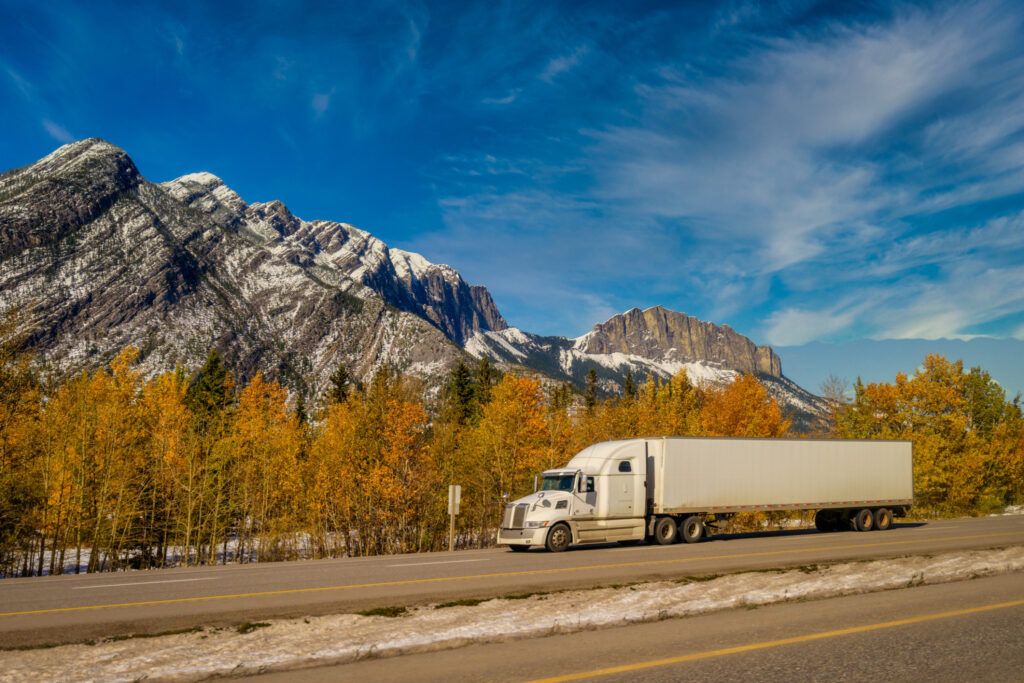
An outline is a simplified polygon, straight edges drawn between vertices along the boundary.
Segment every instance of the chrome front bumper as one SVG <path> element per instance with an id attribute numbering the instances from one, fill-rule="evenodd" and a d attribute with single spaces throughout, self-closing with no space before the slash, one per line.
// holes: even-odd
<path id="1" fill-rule="evenodd" d="M 498 545 L 542 545 L 544 541 L 544 534 L 548 529 L 544 527 L 538 528 L 509 529 L 503 528 L 499 529 L 498 540 Z"/>

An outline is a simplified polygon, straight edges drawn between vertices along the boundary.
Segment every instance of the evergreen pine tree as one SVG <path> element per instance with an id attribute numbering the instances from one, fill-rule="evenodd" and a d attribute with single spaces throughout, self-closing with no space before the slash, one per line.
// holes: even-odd
<path id="1" fill-rule="evenodd" d="M 637 395 L 637 390 L 631 368 L 627 368 L 627 373 L 625 378 L 623 387 L 624 391 L 624 395 L 626 399 L 634 399 Z"/>
<path id="2" fill-rule="evenodd" d="M 585 404 L 588 412 L 592 412 L 597 402 L 597 374 L 592 366 L 587 373 L 586 382 L 586 386 L 584 394 Z"/>
<path id="3" fill-rule="evenodd" d="M 477 370 L 477 385 L 476 389 L 478 403 L 482 406 L 487 404 L 490 400 L 491 388 L 499 378 L 498 373 L 494 368 L 487 356 L 485 356 L 480 359 Z"/>
<path id="4" fill-rule="evenodd" d="M 452 412 L 452 417 L 458 424 L 465 424 L 473 413 L 473 405 L 475 390 L 474 382 L 469 369 L 461 359 L 451 372 L 448 383 L 447 392 L 448 401 Z"/>
<path id="5" fill-rule="evenodd" d="M 336 370 L 329 379 L 331 386 L 328 391 L 328 403 L 332 404 L 337 403 L 343 403 L 347 400 L 349 393 L 350 376 L 346 368 L 343 364 L 339 364 Z"/>
<path id="6" fill-rule="evenodd" d="M 187 395 L 188 404 L 202 420 L 222 411 L 229 405 L 231 397 L 228 383 L 229 375 L 216 351 L 211 349 L 204 364 L 197 378 L 189 388 Z"/>

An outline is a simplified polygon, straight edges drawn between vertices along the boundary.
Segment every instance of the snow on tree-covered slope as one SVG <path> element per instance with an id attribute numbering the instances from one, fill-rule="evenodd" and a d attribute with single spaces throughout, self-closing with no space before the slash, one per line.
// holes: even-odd
<path id="1" fill-rule="evenodd" d="M 281 201 L 249 204 L 212 173 L 193 173 L 162 184 L 147 183 L 122 149 L 94 138 L 66 145 L 33 165 L 0 174 L 0 311 L 15 306 L 29 311 L 34 327 L 32 341 L 42 357 L 64 374 L 100 367 L 128 344 L 140 348 L 143 373 L 152 374 L 181 365 L 196 369 L 210 348 L 217 348 L 241 380 L 257 372 L 315 394 L 340 363 L 364 380 L 385 363 L 441 383 L 449 367 L 467 352 L 583 386 L 589 368 L 594 368 L 606 393 L 619 392 L 628 370 L 640 382 L 649 375 L 668 377 L 684 369 L 693 381 L 728 383 L 740 372 L 754 372 L 790 412 L 808 417 L 822 412 L 822 402 L 783 377 L 778 355 L 730 329 L 659 307 L 617 315 L 577 339 L 535 336 L 507 326 L 485 287 L 468 285 L 452 267 L 431 263 L 419 254 L 391 248 L 368 232 L 344 223 L 296 218 Z"/>
<path id="2" fill-rule="evenodd" d="M 644 310 L 634 309 L 595 326 L 594 330 L 576 339 L 535 336 L 515 328 L 477 333 L 465 346 L 466 351 L 478 358 L 486 356 L 502 365 L 530 367 L 556 379 L 570 382 L 579 388 L 583 388 L 589 369 L 595 369 L 600 389 L 610 394 L 621 393 L 628 371 L 639 384 L 649 376 L 668 378 L 684 369 L 692 383 L 728 384 L 743 372 L 754 373 L 799 427 L 807 427 L 826 412 L 823 400 L 805 391 L 783 375 L 778 357 L 769 347 L 757 346 L 727 326 L 718 326 L 660 307 Z"/>
<path id="3" fill-rule="evenodd" d="M 182 364 L 193 369 L 201 364 L 208 349 L 216 347 L 242 379 L 260 371 L 291 386 L 317 390 L 341 362 L 357 377 L 368 377 L 382 362 L 436 378 L 464 352 L 458 346 L 471 333 L 506 327 L 485 288 L 468 286 L 450 267 L 431 264 L 418 255 L 392 249 L 366 232 L 340 222 L 299 220 L 281 202 L 247 204 L 217 177 L 207 173 L 190 174 L 164 184 L 147 183 L 122 149 L 92 138 L 66 145 L 35 164 L 0 175 L 0 310 L 16 306 L 30 312 L 36 351 L 64 374 L 102 365 L 129 343 L 140 348 L 143 372 L 150 374 Z"/>

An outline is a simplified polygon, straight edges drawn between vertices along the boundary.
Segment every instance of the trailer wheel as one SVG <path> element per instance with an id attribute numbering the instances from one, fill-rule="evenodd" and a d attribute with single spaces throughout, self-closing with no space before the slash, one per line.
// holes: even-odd
<path id="1" fill-rule="evenodd" d="M 529 550 L 530 546 L 526 545 L 509 545 L 508 547 L 511 551 L 516 552 L 524 552 Z"/>
<path id="2" fill-rule="evenodd" d="M 678 530 L 675 520 L 670 517 L 661 517 L 656 522 L 654 528 L 654 539 L 657 544 L 662 545 L 667 545 L 675 542 L 678 534 Z"/>
<path id="3" fill-rule="evenodd" d="M 870 509 L 862 509 L 855 514 L 854 521 L 854 526 L 857 531 L 871 531 L 874 527 L 874 518 Z"/>
<path id="4" fill-rule="evenodd" d="M 893 517 L 891 512 L 886 508 L 879 508 L 874 513 L 874 528 L 877 530 L 888 530 L 892 525 Z"/>
<path id="5" fill-rule="evenodd" d="M 545 544 L 546 548 L 551 552 L 559 552 L 563 551 L 571 544 L 572 538 L 570 529 L 565 524 L 559 523 L 552 527 L 548 534 Z"/>
<path id="6" fill-rule="evenodd" d="M 814 523 L 816 528 L 819 532 L 832 532 L 837 530 L 838 528 L 836 515 L 831 510 L 819 510 L 815 515 Z"/>
<path id="7" fill-rule="evenodd" d="M 701 519 L 697 515 L 687 517 L 682 523 L 681 528 L 682 539 L 688 543 L 695 543 L 700 541 L 704 534 L 704 525 Z"/>

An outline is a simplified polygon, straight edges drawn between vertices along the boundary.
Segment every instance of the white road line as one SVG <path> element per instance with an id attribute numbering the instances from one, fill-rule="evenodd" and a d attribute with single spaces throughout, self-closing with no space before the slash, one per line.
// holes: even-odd
<path id="1" fill-rule="evenodd" d="M 474 559 L 456 560 L 444 561 L 424 562 L 412 563 L 394 564 L 386 565 L 389 567 L 402 567 L 426 565 L 433 565 L 446 564 L 459 563 L 476 562 L 487 561 L 486 557 L 479 559 Z"/>
<path id="2" fill-rule="evenodd" d="M 112 584 L 107 584 L 92 586 L 85 586 L 73 587 L 72 590 L 76 590 L 104 588 L 156 584 L 171 583 L 212 580 L 217 577 L 208 577 L 206 578 L 194 578 L 171 580 L 152 581 L 140 582 L 131 582 Z"/>

